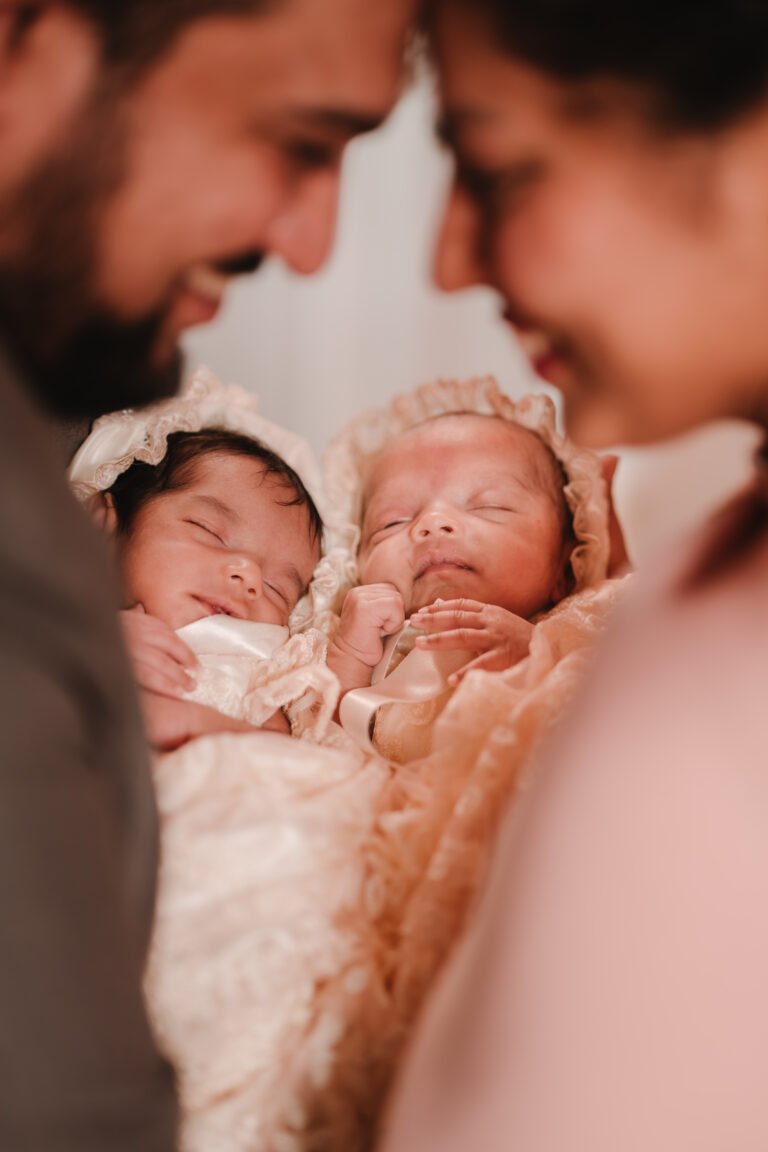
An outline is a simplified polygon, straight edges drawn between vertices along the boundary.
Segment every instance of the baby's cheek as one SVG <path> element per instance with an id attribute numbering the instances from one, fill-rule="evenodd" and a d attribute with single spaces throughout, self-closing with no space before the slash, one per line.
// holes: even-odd
<path id="1" fill-rule="evenodd" d="M 398 557 L 391 555 L 382 543 L 375 547 L 368 550 L 361 550 L 357 557 L 358 580 L 361 585 L 368 585 L 382 583 L 394 585 L 400 593 L 403 599 L 406 614 L 410 611 L 409 604 L 412 593 L 411 581 L 404 572 L 402 563 L 398 564 Z"/>
<path id="2" fill-rule="evenodd" d="M 361 584 L 369 584 L 379 582 L 382 578 L 378 573 L 381 566 L 377 561 L 376 549 L 361 549 L 357 557 L 358 579 Z"/>

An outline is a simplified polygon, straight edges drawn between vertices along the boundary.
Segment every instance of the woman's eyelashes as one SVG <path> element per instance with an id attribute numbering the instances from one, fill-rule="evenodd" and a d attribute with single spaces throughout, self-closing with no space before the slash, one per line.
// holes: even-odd
<path id="1" fill-rule="evenodd" d="M 461 167 L 458 172 L 458 182 L 489 215 L 494 216 L 513 210 L 521 205 L 527 196 L 541 180 L 545 172 L 544 162 L 536 160 L 524 161 L 500 170 L 484 169 L 469 165 Z"/>
<path id="2" fill-rule="evenodd" d="M 320 140 L 302 139 L 288 142 L 285 146 L 285 150 L 294 163 L 298 164 L 303 170 L 320 170 L 334 167 L 340 160 L 340 149 L 337 143 Z"/>

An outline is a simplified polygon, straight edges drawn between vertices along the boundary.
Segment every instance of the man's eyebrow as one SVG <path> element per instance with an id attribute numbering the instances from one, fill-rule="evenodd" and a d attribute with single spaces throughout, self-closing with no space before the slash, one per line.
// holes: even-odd
<path id="1" fill-rule="evenodd" d="M 379 112 L 366 113 L 340 108 L 295 107 L 290 115 L 298 125 L 320 131 L 324 131 L 344 139 L 373 131 L 385 121 L 390 111 L 388 108 Z"/>

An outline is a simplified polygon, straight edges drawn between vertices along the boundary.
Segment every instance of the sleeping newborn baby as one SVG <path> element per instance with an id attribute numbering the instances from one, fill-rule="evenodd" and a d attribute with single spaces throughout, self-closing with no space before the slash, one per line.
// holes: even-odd
<path id="1" fill-rule="evenodd" d="M 584 494 L 578 496 L 565 462 L 593 472 L 589 493 L 597 517 L 608 521 L 598 459 L 555 437 L 549 402 L 538 396 L 505 408 L 499 393 L 499 411 L 448 410 L 435 413 L 390 437 L 366 462 L 360 473 L 358 522 L 360 535 L 356 558 L 359 586 L 351 589 L 343 602 L 339 624 L 329 649 L 328 662 L 339 678 L 342 694 L 378 702 L 373 744 L 392 760 L 411 759 L 430 751 L 434 722 L 455 688 L 470 672 L 507 670 L 528 656 L 536 624 L 575 591 L 598 585 L 608 569 L 608 540 L 605 533 L 584 533 Z M 407 620 L 411 645 L 424 654 L 453 653 L 440 689 L 427 708 L 418 683 L 420 671 L 434 672 L 434 664 L 410 658 L 397 678 L 400 704 L 386 705 L 386 681 L 369 694 L 352 691 L 369 685 L 384 655 L 384 637 L 400 632 Z M 349 698 L 341 707 L 342 721 L 354 716 Z M 412 683 L 415 704 L 407 705 L 407 676 Z"/>

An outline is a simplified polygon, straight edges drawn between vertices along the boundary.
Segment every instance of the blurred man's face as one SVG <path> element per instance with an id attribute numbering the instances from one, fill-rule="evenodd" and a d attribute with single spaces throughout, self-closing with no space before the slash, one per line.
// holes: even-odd
<path id="1" fill-rule="evenodd" d="M 0 113 L 4 94 L 16 118 L 5 132 L 0 121 L 0 330 L 48 404 L 60 412 L 89 414 L 151 399 L 175 389 L 179 372 L 178 338 L 185 328 L 214 317 L 230 276 L 255 269 L 268 254 L 276 254 L 298 272 L 311 273 L 323 265 L 333 242 L 341 152 L 351 136 L 374 127 L 385 117 L 398 95 L 404 44 L 413 0 L 283 0 L 252 16 L 211 16 L 189 24 L 162 58 L 128 90 L 100 64 L 94 32 L 65 9 L 48 7 L 22 35 L 11 37 L 0 15 L 0 50 L 12 67 L 0 76 Z"/>

